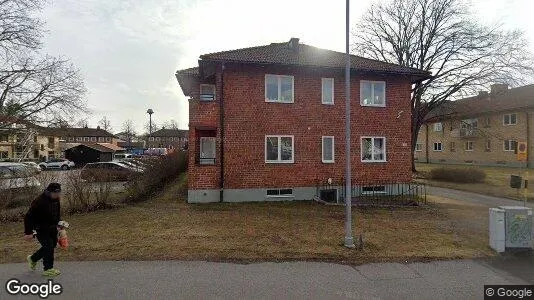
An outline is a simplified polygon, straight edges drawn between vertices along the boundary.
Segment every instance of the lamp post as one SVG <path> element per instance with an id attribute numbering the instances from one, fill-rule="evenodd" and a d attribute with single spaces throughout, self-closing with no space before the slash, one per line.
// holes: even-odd
<path id="1" fill-rule="evenodd" d="M 345 79 L 345 95 L 346 99 L 345 108 L 345 113 L 346 117 L 345 124 L 345 139 L 346 143 L 345 148 L 346 169 L 345 176 L 346 183 L 345 184 L 345 234 L 344 245 L 348 248 L 355 248 L 352 232 L 352 223 L 351 206 L 352 202 L 351 187 L 351 147 L 350 143 L 351 129 L 350 114 L 351 110 L 350 103 L 350 64 L 351 66 L 349 48 L 349 0 L 346 0 L 346 56 Z"/>
<path id="2" fill-rule="evenodd" d="M 152 114 L 155 112 L 151 109 L 148 109 L 147 112 L 148 115 L 149 113 L 149 140 L 150 142 L 150 138 L 152 135 Z"/>

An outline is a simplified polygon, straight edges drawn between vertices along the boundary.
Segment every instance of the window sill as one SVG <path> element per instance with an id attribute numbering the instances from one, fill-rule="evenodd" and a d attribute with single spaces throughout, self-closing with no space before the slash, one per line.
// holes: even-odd
<path id="1" fill-rule="evenodd" d="M 387 160 L 382 160 L 378 161 L 378 160 L 373 161 L 365 160 L 361 160 L 362 163 L 387 163 Z"/>
<path id="2" fill-rule="evenodd" d="M 268 199 L 279 198 L 283 198 L 285 199 L 290 198 L 294 198 L 294 195 L 272 195 L 274 196 L 267 195 L 266 198 Z"/>
<path id="3" fill-rule="evenodd" d="M 378 105 L 370 104 L 365 104 L 361 103 L 359 104 L 363 107 L 375 107 L 384 108 L 387 106 L 384 104 L 376 104 Z"/>
<path id="4" fill-rule="evenodd" d="M 334 106 L 334 103 L 332 102 L 333 103 L 329 103 L 321 102 L 322 105 L 333 106 Z"/>
<path id="5" fill-rule="evenodd" d="M 293 159 L 292 161 L 265 161 L 266 164 L 292 164 L 294 163 Z"/>
<path id="6" fill-rule="evenodd" d="M 328 161 L 322 160 L 322 163 L 327 164 L 333 164 L 336 162 L 334 161 Z"/>
<path id="7" fill-rule="evenodd" d="M 285 101 L 271 100 L 265 99 L 265 102 L 268 103 L 273 103 L 288 104 L 293 104 L 294 102 L 294 100 L 290 102 L 289 101 Z"/>

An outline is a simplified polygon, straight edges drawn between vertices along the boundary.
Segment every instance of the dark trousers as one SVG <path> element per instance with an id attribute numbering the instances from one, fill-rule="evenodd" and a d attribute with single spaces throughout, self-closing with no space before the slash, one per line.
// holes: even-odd
<path id="1" fill-rule="evenodd" d="M 49 269 L 53 268 L 54 258 L 54 250 L 57 244 L 57 230 L 51 230 L 46 230 L 45 231 L 37 230 L 37 238 L 40 244 L 41 244 L 41 248 L 34 253 L 31 257 L 32 261 L 36 262 L 43 258 L 43 265 L 45 271 Z"/>

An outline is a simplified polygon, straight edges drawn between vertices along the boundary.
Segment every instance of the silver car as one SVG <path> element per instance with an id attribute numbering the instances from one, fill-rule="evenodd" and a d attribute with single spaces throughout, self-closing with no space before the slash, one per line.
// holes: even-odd
<path id="1" fill-rule="evenodd" d="M 75 167 L 75 163 L 66 159 L 58 158 L 54 158 L 47 161 L 40 163 L 39 166 L 42 170 L 55 169 L 68 170 L 71 168 Z"/>
<path id="2" fill-rule="evenodd" d="M 40 186 L 40 183 L 34 175 L 35 175 L 34 171 L 29 169 L 27 166 L 21 163 L 0 163 L 0 190 L 6 191 L 7 190 L 15 190 L 38 187 Z"/>

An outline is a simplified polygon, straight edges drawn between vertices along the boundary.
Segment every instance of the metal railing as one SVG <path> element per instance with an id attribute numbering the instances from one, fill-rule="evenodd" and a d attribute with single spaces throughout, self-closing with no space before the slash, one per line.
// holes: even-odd
<path id="1" fill-rule="evenodd" d="M 412 182 L 406 183 L 399 183 L 384 181 L 376 181 L 362 182 L 354 179 L 354 185 L 351 189 L 351 193 L 350 197 L 352 205 L 359 206 L 399 207 L 400 206 L 419 206 L 427 203 L 426 194 L 426 187 L 424 184 Z M 336 180 L 335 179 L 320 181 L 317 186 L 317 197 L 325 202 L 336 203 L 344 203 L 346 198 L 345 195 L 345 185 L 343 177 Z"/>

